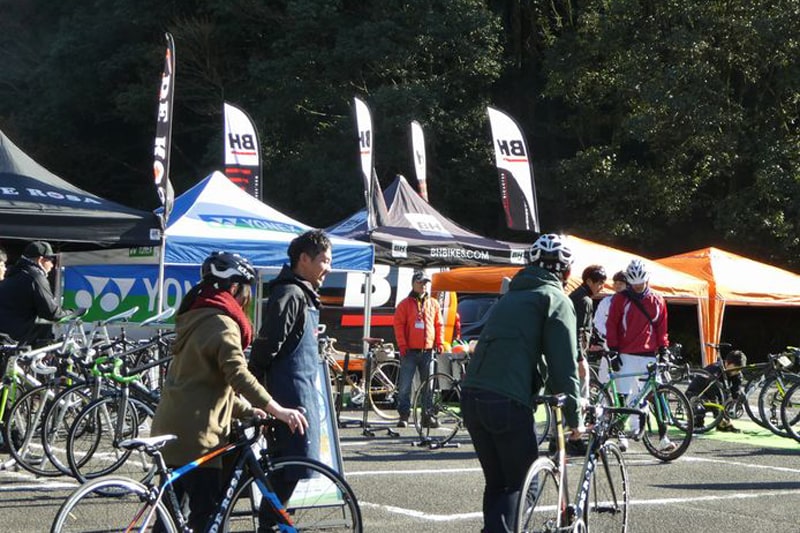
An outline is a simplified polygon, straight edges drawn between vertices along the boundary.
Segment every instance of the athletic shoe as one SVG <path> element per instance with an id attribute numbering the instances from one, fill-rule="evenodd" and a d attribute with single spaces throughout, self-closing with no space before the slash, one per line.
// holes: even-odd
<path id="1" fill-rule="evenodd" d="M 622 434 L 618 436 L 618 445 L 620 449 L 620 450 L 624 452 L 628 450 L 629 446 L 629 444 L 628 440 L 626 436 Z"/>
<path id="2" fill-rule="evenodd" d="M 435 417 L 428 417 L 423 419 L 423 424 L 422 424 L 424 428 L 435 429 L 440 427 L 440 425 L 437 418 Z"/>
<path id="3" fill-rule="evenodd" d="M 396 427 L 401 428 L 407 428 L 408 426 L 408 417 L 407 415 L 405 416 L 401 416 L 398 422 L 397 423 Z"/>
<path id="4" fill-rule="evenodd" d="M 660 442 L 659 451 L 663 453 L 672 453 L 678 448 L 678 444 L 671 441 L 666 437 L 663 437 Z"/>
<path id="5" fill-rule="evenodd" d="M 729 422 L 721 421 L 717 428 L 720 432 L 741 433 L 741 430 L 733 426 L 733 424 Z"/>

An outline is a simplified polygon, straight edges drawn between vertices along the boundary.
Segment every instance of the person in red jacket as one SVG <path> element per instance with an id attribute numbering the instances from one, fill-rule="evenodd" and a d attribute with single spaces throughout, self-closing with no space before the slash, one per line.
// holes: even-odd
<path id="1" fill-rule="evenodd" d="M 618 354 L 618 362 L 611 363 L 624 374 L 646 374 L 648 363 L 655 363 L 659 354 L 666 353 L 669 344 L 667 308 L 664 298 L 649 287 L 649 279 L 650 275 L 645 263 L 639 259 L 632 259 L 626 270 L 628 287 L 612 297 L 606 325 L 607 344 L 610 352 Z M 643 384 L 642 375 L 617 378 L 616 384 L 618 393 L 625 395 L 637 394 Z M 660 443 L 663 450 L 667 451 L 677 446 L 664 435 Z M 632 430 L 634 434 L 638 433 L 638 420 L 634 417 Z"/>
<path id="2" fill-rule="evenodd" d="M 397 306 L 394 316 L 394 330 L 398 348 L 401 358 L 401 366 L 398 381 L 398 410 L 400 417 L 397 427 L 407 427 L 410 410 L 410 398 L 412 384 L 415 372 L 419 372 L 421 382 L 428 378 L 434 351 L 442 352 L 443 328 L 440 305 L 437 300 L 431 298 L 427 291 L 430 278 L 421 270 L 416 270 L 412 278 L 412 292 Z M 438 421 L 431 419 L 423 419 L 423 425 L 430 427 L 437 427 Z"/>

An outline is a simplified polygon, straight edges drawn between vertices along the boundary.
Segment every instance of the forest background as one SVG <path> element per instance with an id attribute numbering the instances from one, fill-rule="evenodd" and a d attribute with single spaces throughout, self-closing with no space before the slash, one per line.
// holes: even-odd
<path id="1" fill-rule="evenodd" d="M 533 163 L 542 231 L 574 234 L 651 257 L 661 257 L 711 245 L 790 269 L 800 270 L 798 219 L 800 203 L 800 0 L 405 0 L 60 0 L 0 0 L 0 129 L 46 168 L 80 187 L 123 204 L 150 210 L 158 203 L 152 177 L 152 149 L 165 31 L 174 34 L 177 60 L 171 175 L 177 195 L 222 165 L 222 104 L 225 100 L 244 108 L 256 122 L 262 142 L 264 200 L 307 224 L 325 228 L 364 206 L 352 105 L 354 95 L 364 99 L 373 111 L 375 167 L 384 187 L 402 173 L 414 184 L 409 129 L 411 119 L 421 122 L 426 136 L 430 202 L 442 213 L 470 229 L 489 236 L 523 242 L 533 237 L 506 229 L 499 198 L 486 105 L 493 105 L 515 117 L 525 133 Z M 762 309 L 757 319 L 746 315 L 733 340 L 762 350 L 790 345 L 799 314 Z M 761 320 L 786 332 L 764 336 Z"/>

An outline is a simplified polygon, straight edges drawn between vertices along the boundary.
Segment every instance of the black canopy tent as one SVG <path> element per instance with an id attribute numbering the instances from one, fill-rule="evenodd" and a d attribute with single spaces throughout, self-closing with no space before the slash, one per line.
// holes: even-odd
<path id="1" fill-rule="evenodd" d="M 505 242 L 483 237 L 464 228 L 444 216 L 423 200 L 401 175 L 383 193 L 388 209 L 384 219 L 379 218 L 379 226 L 369 232 L 367 226 L 365 209 L 347 219 L 328 228 L 328 232 L 334 235 L 372 242 L 375 246 L 375 263 L 414 267 L 441 267 L 495 265 L 523 265 L 526 261 L 526 251 L 530 245 Z"/>
<path id="2" fill-rule="evenodd" d="M 85 191 L 58 177 L 40 165 L 10 141 L 4 133 L 0 130 L 0 238 L 34 240 L 46 240 L 58 243 L 76 243 L 70 248 L 103 247 L 126 247 L 152 245 L 158 245 L 157 235 L 151 235 L 151 229 L 159 227 L 158 220 L 153 213 L 133 209 L 102 198 Z"/>

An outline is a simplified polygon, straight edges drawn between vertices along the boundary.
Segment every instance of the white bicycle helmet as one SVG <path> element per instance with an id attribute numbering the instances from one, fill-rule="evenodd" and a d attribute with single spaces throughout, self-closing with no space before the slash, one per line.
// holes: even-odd
<path id="1" fill-rule="evenodd" d="M 534 242 L 529 251 L 529 258 L 531 263 L 554 272 L 562 272 L 568 270 L 574 261 L 571 249 L 567 246 L 565 237 L 557 234 L 543 234 Z"/>
<path id="2" fill-rule="evenodd" d="M 644 262 L 640 259 L 633 259 L 627 267 L 626 272 L 627 281 L 632 285 L 635 285 L 647 283 L 650 275 Z"/>

